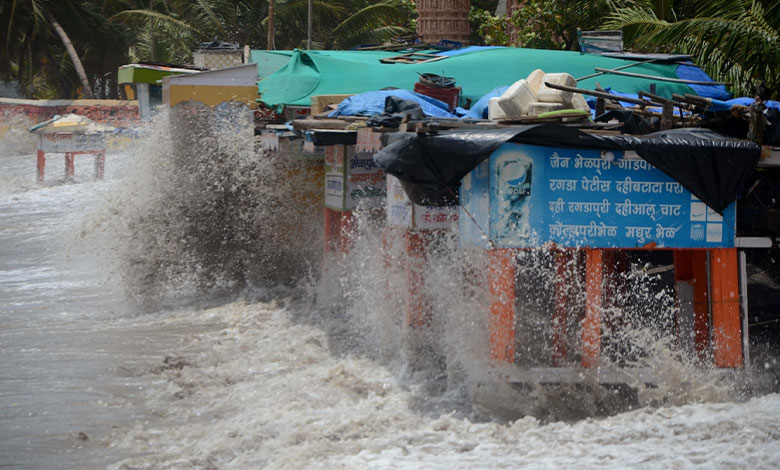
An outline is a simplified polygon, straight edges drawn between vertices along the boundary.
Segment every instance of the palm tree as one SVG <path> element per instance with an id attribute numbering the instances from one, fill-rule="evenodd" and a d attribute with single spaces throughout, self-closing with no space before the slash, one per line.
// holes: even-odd
<path id="1" fill-rule="evenodd" d="M 115 9 L 110 16 L 110 22 L 129 25 L 135 32 L 131 47 L 131 55 L 134 59 L 167 62 L 190 62 L 192 51 L 199 43 L 216 37 L 226 41 L 249 45 L 258 48 L 264 47 L 265 28 L 263 24 L 267 14 L 269 5 L 267 1 L 245 0 L 125 0 L 122 8 Z"/>
<path id="2" fill-rule="evenodd" d="M 406 12 L 398 1 L 386 0 L 374 2 L 364 0 L 349 2 L 349 15 L 340 22 L 337 27 L 333 29 L 333 42 L 336 47 L 347 48 L 361 44 L 379 43 L 409 31 L 403 26 L 406 20 Z"/>
<path id="3" fill-rule="evenodd" d="M 0 50 L 0 71 L 5 77 L 9 77 L 14 67 L 21 82 L 26 64 L 30 73 L 28 80 L 32 82 L 32 75 L 33 62 L 37 62 L 37 58 L 43 56 L 49 47 L 46 34 L 53 32 L 62 44 L 74 68 L 83 89 L 84 96 L 90 99 L 93 95 L 89 80 L 79 55 L 62 23 L 67 19 L 72 19 L 84 16 L 85 2 L 42 0 L 15 0 L 0 3 L 0 31 L 4 31 L 3 46 Z"/>
<path id="4" fill-rule="evenodd" d="M 364 43 L 379 43 L 408 31 L 404 26 L 407 19 L 406 11 L 399 0 L 313 0 L 312 4 L 315 47 L 323 48 L 347 48 Z M 303 46 L 306 42 L 309 5 L 309 0 L 278 0 L 274 21 L 276 31 L 275 42 L 278 48 L 288 49 Z"/>
<path id="5" fill-rule="evenodd" d="M 636 48 L 691 54 L 709 75 L 719 80 L 733 83 L 733 91 L 742 95 L 753 96 L 755 84 L 764 81 L 770 89 L 776 92 L 780 90 L 780 3 L 775 0 L 712 0 L 701 3 L 695 16 L 674 21 L 659 18 L 648 2 L 640 6 L 617 10 L 611 14 L 604 26 L 608 28 L 622 28 L 627 41 Z"/>

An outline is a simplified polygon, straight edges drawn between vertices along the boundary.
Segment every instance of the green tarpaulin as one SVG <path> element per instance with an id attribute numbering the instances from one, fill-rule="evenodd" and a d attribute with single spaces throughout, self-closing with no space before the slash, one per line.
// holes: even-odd
<path id="1" fill-rule="evenodd" d="M 594 73 L 596 67 L 612 69 L 636 62 L 576 52 L 513 48 L 493 48 L 464 53 L 433 62 L 418 64 L 381 64 L 378 59 L 395 56 L 399 53 L 368 51 L 286 51 L 290 56 L 288 64 L 258 83 L 261 100 L 270 106 L 292 105 L 309 106 L 313 95 L 358 93 L 392 87 L 411 90 L 419 78 L 419 73 L 430 73 L 454 77 L 458 86 L 462 87 L 464 98 L 475 101 L 498 86 L 509 85 L 520 79 L 525 78 L 537 67 L 548 73 L 566 72 L 577 78 Z M 606 74 L 577 83 L 580 88 L 594 89 L 597 83 L 623 93 L 635 94 L 640 91 L 649 91 L 650 83 L 655 83 L 657 95 L 670 98 L 672 94 L 697 94 L 688 85 L 615 75 Z M 630 67 L 629 72 L 677 79 L 677 64 L 643 64 Z"/>
<path id="2" fill-rule="evenodd" d="M 261 80 L 266 78 L 285 66 L 289 61 L 294 51 L 276 51 L 252 50 L 250 54 L 250 63 L 257 64 L 258 72 L 258 78 Z"/>

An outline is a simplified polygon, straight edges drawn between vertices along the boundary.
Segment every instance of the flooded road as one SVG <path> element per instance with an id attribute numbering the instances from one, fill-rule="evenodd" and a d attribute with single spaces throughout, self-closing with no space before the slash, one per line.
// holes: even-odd
<path id="1" fill-rule="evenodd" d="M 153 309 L 129 298 L 115 257 L 121 232 L 99 229 L 111 216 L 124 217 L 118 207 L 136 204 L 124 183 L 137 171 L 132 162 L 139 157 L 131 148 L 108 153 L 105 181 L 92 181 L 90 157 L 76 161 L 76 183 L 63 183 L 61 159 L 51 157 L 44 186 L 34 184 L 35 155 L 4 149 L 0 161 L 0 468 L 17 469 L 245 469 L 370 468 L 393 469 L 549 468 L 776 468 L 780 453 L 780 395 L 773 393 L 750 398 L 736 398 L 702 389 L 677 404 L 671 399 L 615 415 L 565 421 L 485 419 L 472 409 L 469 396 L 468 366 L 451 367 L 449 378 L 414 375 L 398 351 L 398 322 L 381 315 L 401 312 L 397 304 L 382 295 L 395 279 L 366 275 L 383 261 L 358 243 L 354 273 L 363 270 L 360 280 L 340 278 L 341 287 L 348 286 L 347 299 L 328 297 L 340 289 L 314 281 L 298 288 L 270 289 L 257 282 L 226 299 L 207 294 Z M 451 311 L 454 325 L 468 329 L 477 317 L 466 300 L 441 298 Z M 446 347 L 466 357 L 482 343 L 461 332 Z M 441 271 L 441 287 L 458 288 Z"/>

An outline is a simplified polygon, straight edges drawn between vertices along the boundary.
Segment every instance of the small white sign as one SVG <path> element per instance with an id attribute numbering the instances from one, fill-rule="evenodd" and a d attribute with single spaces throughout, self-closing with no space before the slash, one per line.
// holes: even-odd
<path id="1" fill-rule="evenodd" d="M 723 225 L 719 223 L 708 223 L 707 226 L 706 242 L 717 243 L 722 242 L 723 232 Z"/>
<path id="2" fill-rule="evenodd" d="M 691 202 L 690 221 L 707 221 L 707 207 L 705 203 L 699 202 Z"/>

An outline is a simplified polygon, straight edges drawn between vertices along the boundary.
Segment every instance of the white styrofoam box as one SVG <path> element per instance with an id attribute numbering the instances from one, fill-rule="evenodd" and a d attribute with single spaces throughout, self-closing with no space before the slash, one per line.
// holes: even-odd
<path id="1" fill-rule="evenodd" d="M 590 112 L 590 108 L 586 100 L 583 95 L 578 93 L 574 93 L 571 100 L 571 105 L 573 109 L 581 110 Z"/>
<path id="2" fill-rule="evenodd" d="M 511 85 L 503 95 L 499 98 L 498 103 L 508 117 L 520 117 L 528 114 L 530 104 L 537 101 L 535 94 L 528 83 L 525 79 L 521 79 Z"/>
<path id="3" fill-rule="evenodd" d="M 564 109 L 564 105 L 560 103 L 553 103 L 535 102 L 530 104 L 529 111 L 529 115 L 536 115 L 548 112 L 560 110 Z"/>
<path id="4" fill-rule="evenodd" d="M 530 73 L 526 79 L 530 86 L 532 91 L 535 93 L 539 90 L 543 82 L 544 77 L 546 73 L 541 69 L 536 69 Z"/>
<path id="5" fill-rule="evenodd" d="M 493 120 L 498 120 L 506 118 L 506 114 L 503 110 L 499 104 L 500 97 L 494 97 L 489 100 L 488 109 L 488 119 Z"/>
<path id="6" fill-rule="evenodd" d="M 550 88 L 545 85 L 545 82 L 560 85 L 572 87 L 576 87 L 577 83 L 573 76 L 567 73 L 549 73 L 544 76 L 543 82 L 537 92 L 537 100 L 533 101 L 560 103 L 568 106 L 571 102 L 572 96 L 573 93 Z"/>

